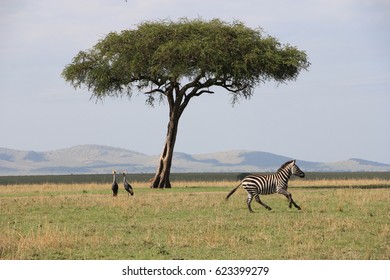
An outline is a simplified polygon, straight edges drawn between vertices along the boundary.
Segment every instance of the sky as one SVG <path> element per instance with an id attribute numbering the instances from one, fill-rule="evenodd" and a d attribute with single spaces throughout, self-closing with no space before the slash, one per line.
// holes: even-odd
<path id="1" fill-rule="evenodd" d="M 13 149 L 47 151 L 85 144 L 109 145 L 152 155 L 161 153 L 166 133 L 169 112 L 164 104 L 148 107 L 142 94 L 134 94 L 132 98 L 107 98 L 102 101 L 90 100 L 91 93 L 83 89 L 76 90 L 62 79 L 61 72 L 79 51 L 89 49 L 110 32 L 136 28 L 138 24 L 147 20 L 178 19 L 182 17 L 210 19 L 218 18 L 228 22 L 239 20 L 253 28 L 262 27 L 267 34 L 277 38 L 283 44 L 289 44 L 305 51 L 311 63 L 309 70 L 301 72 L 297 80 L 284 84 L 270 82 L 256 87 L 253 97 L 232 107 L 229 94 L 222 89 L 211 95 L 205 95 L 192 99 L 180 121 L 175 151 L 193 154 L 238 150 L 264 151 L 303 160 L 322 162 L 330 162 L 359 158 L 390 164 L 390 38 L 390 0 L 240 0 L 196 0 L 135 0 L 72 0 L 52 1 L 2 0 L 0 17 L 0 147 Z"/>

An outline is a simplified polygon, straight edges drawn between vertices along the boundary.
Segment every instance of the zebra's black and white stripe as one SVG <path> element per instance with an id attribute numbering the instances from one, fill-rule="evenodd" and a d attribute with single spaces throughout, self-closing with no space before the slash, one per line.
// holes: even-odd
<path id="1" fill-rule="evenodd" d="M 286 196 L 289 201 L 289 208 L 293 205 L 299 210 L 301 210 L 300 206 L 297 205 L 292 198 L 292 195 L 287 190 L 289 180 L 292 174 L 301 178 L 305 177 L 305 173 L 297 166 L 295 160 L 291 160 L 282 165 L 277 171 L 276 173 L 269 175 L 250 175 L 245 177 L 240 183 L 240 184 L 236 187 L 227 195 L 226 200 L 241 186 L 246 190 L 248 194 L 247 203 L 248 208 L 250 212 L 253 212 L 251 205 L 253 198 L 260 204 L 266 208 L 266 209 L 271 210 L 271 208 L 260 200 L 260 195 L 267 195 L 277 193 Z"/>

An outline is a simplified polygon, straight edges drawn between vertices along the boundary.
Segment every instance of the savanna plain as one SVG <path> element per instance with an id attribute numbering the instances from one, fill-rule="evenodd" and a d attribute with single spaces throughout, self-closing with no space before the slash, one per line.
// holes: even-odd
<path id="1" fill-rule="evenodd" d="M 239 181 L 174 181 L 172 189 L 158 190 L 148 188 L 147 182 L 131 182 L 135 192 L 134 196 L 128 197 L 121 183 L 118 197 L 112 197 L 109 183 L 67 183 L 13 184 L 0 186 L 0 259 L 30 260 L 35 259 L 104 259 L 108 260 L 127 259 L 274 259 L 278 260 L 295 259 L 363 259 L 390 260 L 390 179 L 323 179 L 302 179 L 290 181 L 289 188 L 295 201 L 302 207 L 301 211 L 288 207 L 288 201 L 281 195 L 262 196 L 262 200 L 274 210 L 268 211 L 253 200 L 252 207 L 256 213 L 249 213 L 246 204 L 246 192 L 240 188 L 229 200 L 224 201 L 227 194 Z"/>

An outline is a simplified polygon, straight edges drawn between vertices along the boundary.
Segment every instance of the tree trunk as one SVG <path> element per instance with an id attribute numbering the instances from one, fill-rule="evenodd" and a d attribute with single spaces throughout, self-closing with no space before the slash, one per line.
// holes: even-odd
<path id="1" fill-rule="evenodd" d="M 170 116 L 164 148 L 159 160 L 159 164 L 154 178 L 151 184 L 150 188 L 171 188 L 170 177 L 170 171 L 172 162 L 174 147 L 176 140 L 177 133 L 179 120 L 179 115 L 177 112 L 171 111 Z"/>

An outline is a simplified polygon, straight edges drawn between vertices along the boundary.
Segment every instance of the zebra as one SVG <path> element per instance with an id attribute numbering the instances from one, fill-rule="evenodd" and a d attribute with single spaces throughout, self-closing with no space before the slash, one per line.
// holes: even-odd
<path id="1" fill-rule="evenodd" d="M 129 195 L 133 196 L 134 192 L 132 186 L 127 182 L 124 171 L 122 174 L 123 174 L 123 181 L 125 190 L 128 192 L 128 197 Z"/>
<path id="2" fill-rule="evenodd" d="M 247 201 L 247 205 L 250 212 L 254 212 L 251 207 L 251 203 L 254 198 L 260 204 L 266 208 L 266 209 L 271 210 L 271 208 L 260 200 L 260 195 L 265 195 L 272 194 L 276 193 L 284 195 L 289 201 L 289 208 L 293 205 L 299 210 L 302 208 L 296 204 L 292 198 L 292 194 L 287 191 L 288 182 L 292 174 L 293 175 L 303 178 L 305 177 L 305 173 L 296 165 L 296 160 L 292 160 L 285 163 L 278 169 L 276 173 L 269 175 L 249 175 L 244 178 L 237 187 L 230 191 L 226 198 L 227 201 L 231 195 L 241 186 L 246 190 L 248 194 Z"/>
<path id="3" fill-rule="evenodd" d="M 113 195 L 114 197 L 117 196 L 118 192 L 118 185 L 116 181 L 116 171 L 114 170 L 112 171 L 113 175 L 113 181 L 111 189 L 112 189 Z"/>

